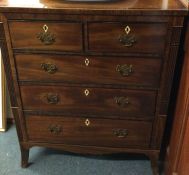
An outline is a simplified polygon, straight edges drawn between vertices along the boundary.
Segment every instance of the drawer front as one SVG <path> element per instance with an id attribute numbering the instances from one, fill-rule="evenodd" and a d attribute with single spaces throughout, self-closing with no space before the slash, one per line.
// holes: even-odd
<path id="1" fill-rule="evenodd" d="M 57 50 L 68 51 L 81 51 L 82 49 L 82 25 L 79 23 L 68 23 L 64 22 L 60 23 L 42 22 L 9 22 L 9 25 L 13 48 L 23 49 L 27 48 L 28 49 Z"/>
<path id="2" fill-rule="evenodd" d="M 118 23 L 112 23 L 109 22 L 105 23 L 90 23 L 88 24 L 88 28 L 89 50 L 93 51 L 112 52 L 123 52 L 146 53 L 151 53 L 162 54 L 164 50 L 165 42 L 167 31 L 167 24 L 165 23 L 125 23 L 126 24 Z"/>
<path id="3" fill-rule="evenodd" d="M 76 114 L 93 115 L 108 115 L 116 116 L 116 115 L 124 117 L 136 116 L 137 117 L 142 115 L 152 117 L 155 112 L 156 92 L 154 91 L 131 90 L 117 89 L 93 88 L 68 87 L 56 86 L 20 86 L 23 105 L 24 110 L 38 110 L 59 112 Z"/>
<path id="4" fill-rule="evenodd" d="M 151 130 L 152 126 L 150 122 L 139 122 L 122 120 L 100 119 L 96 119 L 78 118 L 68 117 L 32 116 L 26 116 L 26 126 L 29 140 L 41 142 L 55 142 L 67 144 L 87 145 L 94 146 L 120 147 L 137 147 L 146 148 L 150 145 L 150 140 Z"/>
<path id="5" fill-rule="evenodd" d="M 126 85 L 130 84 L 146 86 L 157 87 L 159 86 L 159 81 L 161 65 L 161 59 L 130 58 L 126 57 L 109 57 L 87 56 L 89 57 L 81 56 L 44 55 L 15 55 L 19 80 L 24 81 L 35 81 L 68 82 L 88 84 L 89 83 L 109 84 Z"/>

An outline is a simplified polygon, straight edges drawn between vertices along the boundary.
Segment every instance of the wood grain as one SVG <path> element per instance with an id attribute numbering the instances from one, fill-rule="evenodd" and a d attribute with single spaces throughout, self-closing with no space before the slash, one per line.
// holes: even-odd
<path id="1" fill-rule="evenodd" d="M 187 9 L 180 1 L 176 0 L 171 0 L 167 1 L 161 0 L 142 0 L 138 1 L 128 0 L 114 1 L 106 3 L 106 2 L 102 3 L 94 2 L 90 3 L 78 2 L 70 2 L 58 0 L 40 0 L 34 1 L 37 3 L 23 1 L 11 0 L 13 1 L 5 0 L 1 0 L 0 5 L 0 12 L 20 12 L 20 8 L 22 12 L 31 13 L 48 13 L 77 14 L 84 14 L 82 15 L 90 14 L 111 15 L 109 14 L 118 15 L 139 15 L 137 16 L 144 15 L 176 15 L 183 14 L 181 15 L 187 14 Z"/>
<path id="2" fill-rule="evenodd" d="M 93 51 L 112 52 L 131 52 L 156 53 L 160 55 L 163 53 L 165 44 L 165 37 L 167 33 L 167 24 L 165 23 L 153 23 L 153 25 L 146 23 L 139 23 L 129 22 L 125 21 L 124 23 L 113 22 L 101 23 L 96 23 L 92 22 L 88 24 L 89 50 Z M 133 36 L 136 38 L 136 42 L 132 46 L 128 47 L 124 46 L 119 40 L 120 36 L 124 34 L 128 36 Z M 130 33 L 126 34 L 125 29 L 128 26 L 130 29 Z"/>
<path id="3" fill-rule="evenodd" d="M 31 22 L 27 21 L 23 22 L 19 22 L 13 21 L 15 22 L 9 22 L 10 33 L 12 41 L 12 46 L 13 48 L 32 49 L 43 49 L 47 50 L 51 49 L 51 50 L 72 51 L 82 51 L 82 26 L 80 23 L 62 22 L 46 22 L 48 21 L 40 22 Z M 54 44 L 46 45 L 38 39 L 38 36 L 40 32 L 45 33 L 44 28 L 43 30 L 44 25 L 48 26 L 48 32 L 55 36 L 55 40 Z"/>
<path id="4" fill-rule="evenodd" d="M 155 112 L 156 91 L 145 91 L 118 89 L 93 88 L 66 87 L 58 86 L 22 86 L 20 87 L 23 105 L 23 109 L 26 110 L 49 111 L 71 113 L 78 114 L 82 116 L 82 114 L 89 115 L 102 115 L 121 116 L 126 118 L 130 116 L 146 116 L 153 117 Z M 47 99 L 48 94 L 52 94 L 57 95 L 58 99 L 57 104 L 50 104 Z M 123 106 L 118 105 L 115 98 L 119 98 L 120 97 L 128 98 L 128 103 Z M 86 88 L 89 92 L 88 96 L 85 95 Z"/>
<path id="5" fill-rule="evenodd" d="M 130 57 L 116 57 L 108 56 L 104 57 L 94 56 L 79 56 L 43 54 L 37 55 L 36 54 L 32 55 L 16 54 L 15 56 L 17 67 L 19 81 L 27 81 L 50 82 L 59 82 L 91 84 L 98 84 L 130 85 L 136 85 L 153 87 L 158 88 L 159 86 L 160 75 L 162 59 L 150 59 Z M 127 65 L 132 65 L 132 71 L 130 75 L 126 76 L 122 76 L 116 69 L 119 64 L 120 66 Z M 57 70 L 55 73 L 49 73 L 45 71 L 40 66 L 44 63 L 54 65 L 56 66 Z M 87 58 L 88 65 L 85 64 Z"/>
<path id="6" fill-rule="evenodd" d="M 26 124 L 28 132 L 29 140 L 34 141 L 45 142 L 47 141 L 51 143 L 61 143 L 77 145 L 100 146 L 105 146 L 109 147 L 113 146 L 118 147 L 122 147 L 147 148 L 149 143 L 151 127 L 151 123 L 145 122 L 138 122 L 122 120 L 95 119 L 89 119 L 91 125 L 87 126 L 85 125 L 86 118 L 57 117 L 37 116 L 26 116 Z M 112 131 L 116 129 L 124 129 L 128 131 L 128 135 L 122 138 L 115 135 Z M 48 128 L 53 125 L 62 127 L 62 131 L 57 134 L 51 133 Z"/>

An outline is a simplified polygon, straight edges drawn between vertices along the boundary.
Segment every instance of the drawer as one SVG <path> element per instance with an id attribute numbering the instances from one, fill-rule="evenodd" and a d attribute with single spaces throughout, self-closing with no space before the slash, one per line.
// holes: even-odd
<path id="1" fill-rule="evenodd" d="M 61 82 L 78 83 L 89 84 L 87 83 L 96 84 L 94 83 L 103 84 L 117 84 L 126 85 L 130 84 L 135 85 L 157 87 L 159 86 L 160 73 L 162 60 L 160 59 L 133 58 L 127 57 L 110 57 L 88 56 L 89 57 L 81 56 L 76 56 L 48 55 L 43 54 L 39 55 L 15 55 L 16 61 L 19 80 L 24 81 L 30 81 Z"/>
<path id="2" fill-rule="evenodd" d="M 12 21 L 14 22 L 9 22 L 9 26 L 12 43 L 12 47 L 14 48 L 23 49 L 27 48 L 28 49 L 33 49 L 51 50 L 72 51 L 82 51 L 82 25 L 81 23 L 77 23 L 55 22 L 57 23 L 49 22 L 18 22 Z"/>
<path id="3" fill-rule="evenodd" d="M 93 51 L 110 52 L 120 52 L 143 53 L 148 53 L 162 54 L 164 50 L 166 37 L 167 33 L 167 24 L 165 23 L 153 23 L 153 25 L 150 23 L 134 23 L 136 22 L 130 23 L 124 23 L 126 24 L 115 22 L 105 22 L 103 23 L 89 23 L 88 26 L 88 44 L 89 50 Z"/>
<path id="4" fill-rule="evenodd" d="M 20 87 L 23 106 L 24 110 L 50 111 L 56 112 L 60 112 L 72 114 L 97 115 L 109 116 L 110 115 L 114 116 L 131 117 L 131 116 L 135 117 L 146 116 L 151 117 L 155 114 L 156 91 L 134 90 L 116 89 L 96 88 L 78 87 L 46 86 L 22 86 Z"/>
<path id="5" fill-rule="evenodd" d="M 78 118 L 80 117 L 75 118 L 71 117 L 39 116 L 26 116 L 26 126 L 29 140 L 34 141 L 42 142 L 59 143 L 78 145 L 98 146 L 115 147 L 133 147 L 148 148 L 150 141 L 151 130 L 152 126 L 150 122 L 145 122 L 141 121 L 141 122 L 121 120 L 103 119 L 96 119 Z"/>

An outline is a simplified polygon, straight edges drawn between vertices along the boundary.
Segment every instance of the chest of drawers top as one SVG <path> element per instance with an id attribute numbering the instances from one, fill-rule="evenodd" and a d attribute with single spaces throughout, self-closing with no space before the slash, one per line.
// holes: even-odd
<path id="1" fill-rule="evenodd" d="M 167 15 L 186 14 L 187 9 L 180 1 L 176 0 L 129 0 L 113 1 L 101 3 L 95 2 L 72 2 L 60 0 L 39 0 L 27 1 L 21 0 L 23 1 L 11 0 L 1 0 L 0 5 L 0 11 L 5 12 L 18 12 L 22 11 L 22 13 L 27 12 L 27 13 L 40 12 L 56 13 L 75 14 L 100 14 L 104 15 L 106 14 L 121 15 L 125 14 L 136 15 L 141 15 L 145 14 L 152 15 Z"/>

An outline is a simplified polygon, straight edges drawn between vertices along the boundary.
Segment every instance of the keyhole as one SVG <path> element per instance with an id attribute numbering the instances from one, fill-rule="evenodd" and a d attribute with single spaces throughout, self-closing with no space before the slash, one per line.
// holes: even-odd
<path id="1" fill-rule="evenodd" d="M 126 26 L 125 29 L 126 34 L 129 34 L 131 30 L 129 26 Z"/>
<path id="2" fill-rule="evenodd" d="M 87 88 L 84 92 L 86 96 L 88 96 L 90 92 L 89 91 Z"/>
<path id="3" fill-rule="evenodd" d="M 43 28 L 45 32 L 45 34 L 48 30 L 48 26 L 45 24 L 43 27 Z"/>
<path id="4" fill-rule="evenodd" d="M 88 58 L 86 58 L 85 61 L 85 65 L 88 66 L 90 62 Z"/>

